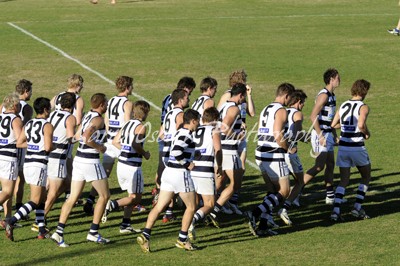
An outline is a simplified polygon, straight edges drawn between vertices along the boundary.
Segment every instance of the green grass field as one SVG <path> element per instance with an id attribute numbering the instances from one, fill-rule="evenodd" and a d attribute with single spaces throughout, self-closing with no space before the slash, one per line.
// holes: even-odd
<path id="1" fill-rule="evenodd" d="M 324 204 L 323 178 L 321 174 L 306 187 L 301 207 L 290 212 L 295 226 L 287 227 L 276 217 L 281 226 L 276 237 L 255 239 L 250 233 L 243 217 L 223 216 L 223 229 L 199 227 L 197 231 L 199 252 L 185 252 L 174 247 L 179 228 L 179 221 L 164 225 L 159 220 L 152 232 L 152 254 L 143 254 L 136 242 L 136 235 L 120 235 L 118 228 L 122 213 L 112 213 L 107 223 L 100 228 L 101 233 L 112 240 L 111 244 L 103 246 L 85 242 L 91 219 L 83 214 L 80 206 L 73 210 L 65 231 L 65 241 L 71 245 L 67 250 L 59 248 L 50 240 L 39 241 L 30 229 L 33 219 L 22 223 L 25 227 L 15 230 L 15 243 L 8 241 L 2 231 L 0 265 L 181 265 L 190 263 L 197 265 L 278 265 L 399 265 L 398 238 L 400 231 L 398 224 L 400 206 L 398 181 L 400 176 L 397 131 L 400 71 L 400 37 L 389 35 L 386 30 L 396 25 L 399 17 L 398 1 L 348 0 L 249 0 L 245 1 L 233 0 L 121 0 L 114 6 L 103 0 L 97 6 L 82 0 L 57 1 L 0 0 L 0 99 L 13 90 L 17 81 L 25 77 L 33 82 L 33 98 L 41 96 L 51 97 L 65 89 L 67 77 L 73 73 L 80 73 L 85 79 L 85 87 L 82 93 L 88 107 L 88 98 L 95 92 L 104 92 L 110 97 L 115 94 L 112 82 L 120 75 L 134 76 L 134 92 L 159 106 L 164 96 L 172 91 L 179 79 L 185 75 L 193 76 L 198 84 L 208 74 L 219 81 L 218 98 L 228 86 L 228 74 L 234 70 L 243 68 L 247 71 L 249 84 L 253 87 L 257 116 L 248 119 L 250 128 L 257 123 L 259 111 L 273 100 L 276 87 L 283 82 L 290 82 L 307 93 L 309 97 L 304 110 L 306 120 L 304 125 L 307 129 L 312 123 L 308 120 L 316 93 L 323 87 L 322 73 L 329 67 L 336 67 L 341 74 L 342 84 L 335 92 L 339 104 L 349 98 L 350 85 L 361 77 L 372 82 L 372 87 L 365 101 L 371 108 L 368 124 L 372 136 L 367 145 L 372 164 L 373 177 L 364 207 L 372 219 L 363 221 L 354 221 L 348 213 L 351 209 L 358 184 L 358 174 L 354 168 L 351 183 L 346 192 L 349 203 L 343 207 L 345 223 L 333 224 L 329 221 L 331 207 Z M 241 193 L 240 207 L 244 210 L 250 209 L 263 198 L 265 191 L 260 172 L 248 164 Z M 153 157 L 143 164 L 146 185 L 143 203 L 148 208 L 151 202 L 150 195 L 157 162 L 157 144 L 149 141 L 146 145 Z M 305 169 L 311 167 L 314 161 L 309 155 L 311 145 L 301 144 L 299 152 Z M 62 202 L 58 201 L 48 219 L 50 229 L 56 227 Z M 118 186 L 114 170 L 110 180 L 113 199 L 123 196 Z M 154 130 L 158 129 L 160 111 L 153 107 L 149 118 Z M 132 216 L 134 226 L 143 227 L 147 217 L 146 213 Z M 255 143 L 250 141 L 248 158 L 253 163 Z M 198 87 L 192 94 L 192 102 L 200 93 Z M 336 168 L 336 183 L 340 177 Z M 87 184 L 85 196 L 90 188 Z"/>

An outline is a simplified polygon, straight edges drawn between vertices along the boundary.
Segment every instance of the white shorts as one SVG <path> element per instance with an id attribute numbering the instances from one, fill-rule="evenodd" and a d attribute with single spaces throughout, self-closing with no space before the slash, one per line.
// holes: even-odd
<path id="1" fill-rule="evenodd" d="M 65 179 L 67 176 L 67 171 L 66 160 L 62 160 L 49 158 L 48 163 L 48 168 L 47 173 L 49 178 L 54 179 Z"/>
<path id="2" fill-rule="evenodd" d="M 266 173 L 270 178 L 275 180 L 278 179 L 283 178 L 287 178 L 289 175 L 289 169 L 287 164 L 284 159 L 281 161 L 264 161 L 256 160 L 256 163 L 259 167 L 262 173 Z"/>
<path id="3" fill-rule="evenodd" d="M 107 177 L 106 173 L 102 164 L 96 163 L 86 163 L 76 162 L 74 159 L 73 165 L 72 176 L 72 180 L 77 181 L 83 181 L 90 182 L 98 180 L 106 179 Z"/>
<path id="4" fill-rule="evenodd" d="M 27 166 L 27 164 L 25 164 L 23 171 L 26 183 L 32 185 L 38 186 L 45 187 L 47 182 L 47 165 L 43 165 L 42 167 L 34 166 Z"/>
<path id="5" fill-rule="evenodd" d="M 288 166 L 290 172 L 295 174 L 296 173 L 301 173 L 304 171 L 299 157 L 297 153 L 292 154 L 288 153 L 286 153 L 285 156 L 285 161 Z"/>
<path id="6" fill-rule="evenodd" d="M 119 162 L 117 164 L 117 170 L 118 182 L 122 190 L 126 191 L 130 194 L 142 194 L 144 190 L 144 178 L 142 172 L 142 168 L 140 167 L 129 166 L 129 165 Z"/>
<path id="7" fill-rule="evenodd" d="M 110 164 L 114 163 L 115 159 L 120 155 L 120 150 L 116 147 L 110 143 L 108 142 L 107 142 L 104 144 L 107 149 L 105 153 L 103 155 L 103 163 Z"/>
<path id="8" fill-rule="evenodd" d="M 0 163 L 0 178 L 4 179 L 9 180 L 15 181 L 17 179 L 18 175 L 18 162 L 16 161 L 5 161 L 1 160 Z"/>
<path id="9" fill-rule="evenodd" d="M 247 141 L 246 139 L 242 139 L 244 140 L 240 141 L 238 148 L 238 154 L 240 155 L 243 153 L 241 152 L 246 152 L 247 150 Z"/>
<path id="10" fill-rule="evenodd" d="M 200 177 L 196 177 L 192 176 L 192 178 L 194 185 L 196 193 L 200 195 L 216 195 L 216 189 L 215 180 L 214 178 Z"/>
<path id="11" fill-rule="evenodd" d="M 193 192 L 195 191 L 194 186 L 194 184 L 189 171 L 184 169 L 179 169 L 168 167 L 166 167 L 162 174 L 160 190 L 169 191 L 173 192 L 176 194 L 182 192 Z"/>
<path id="12" fill-rule="evenodd" d="M 333 136 L 334 135 L 330 132 L 327 132 L 321 133 L 325 136 L 326 140 L 326 146 L 322 146 L 319 141 L 319 137 L 315 130 L 312 130 L 311 135 L 311 142 L 313 150 L 314 153 L 329 152 L 335 151 L 334 150 L 334 146 L 335 142 Z"/>
<path id="13" fill-rule="evenodd" d="M 242 169 L 242 163 L 239 156 L 236 154 L 224 154 L 223 152 L 223 159 L 222 166 L 222 170 L 231 170 Z"/>
<path id="14" fill-rule="evenodd" d="M 354 151 L 347 151 L 349 150 L 344 151 L 340 150 L 340 146 L 338 152 L 337 156 L 337 160 L 336 165 L 339 167 L 347 168 L 356 166 L 359 167 L 365 166 L 370 164 L 370 160 L 366 149 Z"/>

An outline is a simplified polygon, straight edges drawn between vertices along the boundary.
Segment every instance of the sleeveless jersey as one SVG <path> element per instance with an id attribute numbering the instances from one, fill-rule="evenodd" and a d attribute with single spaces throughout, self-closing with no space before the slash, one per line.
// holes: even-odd
<path id="1" fill-rule="evenodd" d="M 332 132 L 331 123 L 334 117 L 336 109 L 336 98 L 334 93 L 331 93 L 325 88 L 318 93 L 318 96 L 323 93 L 327 94 L 328 98 L 328 100 L 323 107 L 318 116 L 318 120 L 320 127 L 320 129 L 324 132 Z"/>
<path id="2" fill-rule="evenodd" d="M 65 160 L 71 144 L 68 142 L 67 138 L 66 121 L 69 116 L 72 115 L 70 112 L 61 110 L 55 110 L 49 116 L 48 120 L 53 126 L 54 131 L 53 132 L 53 144 L 55 145 L 56 149 L 49 154 L 49 158 Z"/>
<path id="3" fill-rule="evenodd" d="M 25 118 L 23 114 L 24 107 L 25 109 L 28 104 L 26 101 L 22 100 L 20 100 L 20 110 L 18 114 L 22 121 L 23 123 Z"/>
<path id="4" fill-rule="evenodd" d="M 139 167 L 142 165 L 142 155 L 138 154 L 132 146 L 133 141 L 138 137 L 134 134 L 137 127 L 143 123 L 139 120 L 135 119 L 129 121 L 122 127 L 121 132 L 120 145 L 121 143 L 121 152 L 119 158 L 118 156 L 118 161 L 122 163 L 126 164 L 130 166 Z M 140 144 L 143 146 L 145 140 Z"/>
<path id="5" fill-rule="evenodd" d="M 242 121 L 239 113 L 231 127 L 233 131 L 232 135 L 228 137 L 223 133 L 221 133 L 221 143 L 222 149 L 224 154 L 236 154 L 238 149 L 238 145 L 240 141 L 236 139 L 236 137 L 241 131 Z M 222 122 L 226 115 L 229 108 L 233 106 L 237 106 L 236 103 L 230 101 L 226 101 L 221 107 L 219 111 L 220 115 L 220 121 Z"/>
<path id="6" fill-rule="evenodd" d="M 339 146 L 342 150 L 346 150 L 347 147 L 351 150 L 354 150 L 354 147 L 360 147 L 364 148 L 364 140 L 365 136 L 359 129 L 357 124 L 359 119 L 360 113 L 360 108 L 365 104 L 361 101 L 357 100 L 348 100 L 341 105 L 339 110 L 341 129 L 341 133 L 339 142 Z"/>
<path id="7" fill-rule="evenodd" d="M 108 123 L 109 123 L 108 127 L 107 138 L 108 142 L 111 142 L 113 138 L 117 135 L 118 131 L 121 129 L 125 122 L 124 113 L 124 105 L 128 100 L 128 98 L 124 96 L 113 96 L 108 102 Z"/>
<path id="8" fill-rule="evenodd" d="M 294 114 L 299 111 L 295 108 L 290 107 L 286 109 L 288 117 L 288 120 L 285 126 L 285 131 L 284 138 L 287 139 L 290 144 L 288 144 L 292 147 L 296 147 L 297 145 L 297 141 L 291 141 L 296 138 L 296 136 L 294 132 L 294 124 L 295 126 L 294 118 Z"/>
<path id="9" fill-rule="evenodd" d="M 76 155 L 74 159 L 78 162 L 84 163 L 99 164 L 100 162 L 100 156 L 99 152 L 95 149 L 85 144 L 84 140 L 81 138 L 77 151 Z M 92 120 L 97 117 L 101 117 L 100 113 L 90 110 L 85 116 L 82 121 L 81 136 L 82 136 L 86 129 L 88 129 L 90 125 Z M 96 143 L 104 143 L 105 133 L 105 125 L 104 127 L 94 132 L 91 137 Z"/>
<path id="10" fill-rule="evenodd" d="M 5 113 L 3 112 L 0 116 L 0 160 L 16 162 L 17 160 L 17 154 L 16 141 L 17 141 L 12 125 L 13 120 L 18 116 L 12 113 Z"/>
<path id="11" fill-rule="evenodd" d="M 247 109 L 247 102 L 243 102 L 242 104 L 238 105 L 240 112 L 241 118 L 243 123 L 246 123 Z M 228 90 L 224 93 L 231 93 L 231 90 Z"/>
<path id="12" fill-rule="evenodd" d="M 185 128 L 180 128 L 176 133 L 172 142 L 171 147 L 169 158 L 167 166 L 173 168 L 183 169 L 187 169 L 188 166 L 193 159 L 193 156 L 195 148 L 195 144 L 193 140 L 192 132 Z"/>
<path id="13" fill-rule="evenodd" d="M 165 118 L 166 114 L 174 108 L 174 105 L 172 103 L 171 93 L 164 98 L 164 99 L 162 103 L 161 120 L 161 125 L 163 125 Z"/>
<path id="14" fill-rule="evenodd" d="M 60 102 L 61 98 L 62 95 L 66 93 L 66 91 L 64 92 L 62 92 L 57 95 L 55 99 L 55 110 L 60 110 L 62 109 L 61 106 Z M 76 112 L 77 112 L 76 108 L 76 104 L 72 107 L 73 113 L 72 113 L 76 118 Z M 75 93 L 76 99 L 77 101 L 80 97 L 79 95 Z"/>
<path id="15" fill-rule="evenodd" d="M 210 97 L 205 95 L 201 95 L 201 96 L 197 98 L 195 102 L 193 103 L 192 108 L 194 110 L 198 111 L 200 114 L 202 116 L 204 112 L 204 104 L 208 99 L 212 99 Z"/>
<path id="16" fill-rule="evenodd" d="M 200 177 L 213 178 L 214 176 L 214 159 L 215 155 L 212 132 L 215 126 L 207 125 L 205 126 L 201 126 L 193 133 L 193 137 L 195 144 L 195 156 L 193 161 L 195 166 L 191 171 L 191 175 L 196 177 Z"/>
<path id="17" fill-rule="evenodd" d="M 263 109 L 260 115 L 258 133 L 258 138 L 257 147 L 255 153 L 256 159 L 262 161 L 284 161 L 284 155 L 285 151 L 279 146 L 275 139 L 274 134 L 274 127 L 275 117 L 278 110 L 284 108 L 282 104 L 274 102 L 267 106 Z"/>
<path id="18" fill-rule="evenodd" d="M 177 131 L 176 126 L 176 118 L 178 114 L 183 112 L 184 111 L 180 108 L 174 108 L 166 114 L 163 125 L 164 127 L 164 138 L 163 140 L 164 144 L 162 154 L 162 158 L 165 164 L 166 163 L 167 163 L 169 157 L 169 153 L 172 141 Z"/>
<path id="19" fill-rule="evenodd" d="M 47 164 L 48 160 L 48 154 L 44 148 L 45 143 L 44 140 L 44 126 L 48 123 L 47 120 L 40 118 L 32 118 L 25 126 L 25 132 L 27 140 L 27 149 L 25 159 L 25 164 L 28 164 L 34 166 L 42 167 Z"/>

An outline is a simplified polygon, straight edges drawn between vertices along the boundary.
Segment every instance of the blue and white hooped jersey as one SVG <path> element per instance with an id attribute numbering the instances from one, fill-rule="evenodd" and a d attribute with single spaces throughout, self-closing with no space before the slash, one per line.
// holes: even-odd
<path id="1" fill-rule="evenodd" d="M 53 126 L 53 144 L 55 145 L 56 149 L 49 153 L 49 158 L 55 159 L 59 159 L 63 160 L 67 159 L 67 154 L 69 150 L 71 145 L 67 139 L 67 130 L 66 121 L 68 117 L 72 115 L 70 112 L 62 110 L 55 110 L 49 116 L 48 120 Z"/>
<path id="2" fill-rule="evenodd" d="M 180 108 L 176 107 L 177 108 L 174 108 L 166 114 L 164 121 L 163 127 L 164 129 L 164 137 L 163 141 L 164 145 L 163 147 L 162 156 L 164 163 L 167 163 L 169 156 L 170 147 L 177 130 L 176 118 L 178 114 L 182 113 L 184 111 Z"/>
<path id="3" fill-rule="evenodd" d="M 354 147 L 360 147 L 364 148 L 364 141 L 365 137 L 363 133 L 359 130 L 358 126 L 358 122 L 360 114 L 360 108 L 365 104 L 361 101 L 357 100 L 348 100 L 341 105 L 339 109 L 340 122 L 341 126 L 341 133 L 339 143 L 339 148 L 344 151 L 348 147 L 354 150 Z"/>
<path id="4" fill-rule="evenodd" d="M 100 163 L 100 156 L 99 151 L 85 144 L 84 140 L 82 138 L 83 133 L 89 128 L 93 119 L 97 117 L 101 117 L 101 114 L 98 113 L 91 110 L 84 116 L 82 124 L 81 132 L 81 137 L 77 151 L 74 160 L 78 162 L 96 164 Z M 106 131 L 104 127 L 94 132 L 91 137 L 94 142 L 98 143 L 104 143 L 105 135 Z"/>
<path id="5" fill-rule="evenodd" d="M 290 144 L 291 147 L 296 147 L 297 145 L 297 141 L 291 141 L 297 137 L 294 132 L 294 124 L 295 126 L 294 118 L 294 114 L 299 111 L 298 109 L 291 107 L 288 108 L 286 108 L 288 118 L 285 127 L 285 131 L 284 138 L 287 139 Z"/>
<path id="6" fill-rule="evenodd" d="M 122 127 L 121 132 L 120 142 L 121 146 L 121 152 L 118 158 L 118 162 L 126 164 L 130 166 L 139 167 L 142 165 L 142 155 L 138 154 L 136 150 L 132 146 L 133 141 L 138 137 L 135 133 L 136 127 L 142 124 L 141 120 L 134 119 L 129 121 Z M 143 148 L 144 140 L 143 138 L 141 145 Z"/>
<path id="7" fill-rule="evenodd" d="M 162 104 L 161 119 L 161 125 L 163 125 L 165 118 L 166 114 L 174 108 L 174 105 L 172 103 L 172 99 L 171 94 L 169 94 L 163 99 Z"/>
<path id="8" fill-rule="evenodd" d="M 62 95 L 66 93 L 68 91 L 65 91 L 60 93 L 56 96 L 55 101 L 55 110 L 59 110 L 63 109 L 61 107 L 60 99 L 61 100 Z M 72 109 L 73 110 L 72 114 L 76 117 L 76 111 L 77 113 L 76 105 L 77 104 L 75 104 Z M 75 93 L 75 97 L 77 101 L 80 97 L 79 95 Z"/>
<path id="9" fill-rule="evenodd" d="M 324 132 L 332 132 L 331 123 L 334 117 L 336 109 L 336 99 L 335 94 L 330 92 L 325 88 L 318 93 L 317 97 L 322 94 L 327 94 L 328 98 L 328 100 L 323 107 L 318 116 L 318 120 L 320 127 L 320 129 Z"/>
<path id="10" fill-rule="evenodd" d="M 194 153 L 195 149 L 195 144 L 193 140 L 192 132 L 185 128 L 180 128 L 176 133 L 171 144 L 171 148 L 167 165 L 168 167 L 180 169 L 184 169 L 186 170 L 189 165 L 193 160 Z"/>
<path id="11" fill-rule="evenodd" d="M 204 104 L 208 99 L 212 99 L 208 96 L 206 95 L 202 95 L 198 97 L 193 104 L 191 109 L 195 110 L 199 112 L 201 116 L 203 116 L 204 110 Z"/>
<path id="12" fill-rule="evenodd" d="M 13 113 L 5 113 L 3 112 L 0 116 L 0 160 L 16 162 L 17 160 L 17 154 L 16 141 L 17 141 L 12 125 L 14 119 L 18 116 Z"/>
<path id="13" fill-rule="evenodd" d="M 193 161 L 195 166 L 191 171 L 191 175 L 196 177 L 200 177 L 213 178 L 214 176 L 214 166 L 215 154 L 213 138 L 213 131 L 215 127 L 211 125 L 202 126 L 198 127 L 196 131 L 193 134 L 193 139 L 195 143 L 195 156 Z"/>
<path id="14" fill-rule="evenodd" d="M 128 100 L 128 98 L 124 96 L 113 96 L 108 102 L 107 115 L 108 113 L 108 127 L 107 138 L 108 142 L 111 142 L 113 138 L 114 138 L 125 123 L 124 110 L 124 105 Z"/>
<path id="15" fill-rule="evenodd" d="M 23 111 L 25 107 L 26 109 L 26 106 L 29 106 L 27 102 L 23 100 L 20 100 L 20 109 L 18 115 L 21 119 L 23 123 L 25 118 L 24 116 L 24 112 Z"/>
<path id="16" fill-rule="evenodd" d="M 25 133 L 27 141 L 27 147 L 25 159 L 25 165 L 29 164 L 35 166 L 42 167 L 48 163 L 48 152 L 46 152 L 44 148 L 45 144 L 44 137 L 44 126 L 48 123 L 46 119 L 38 118 L 34 118 L 29 120 L 25 126 Z"/>
<path id="17" fill-rule="evenodd" d="M 236 154 L 238 149 L 238 145 L 240 141 L 240 140 L 237 139 L 237 135 L 241 132 L 242 128 L 242 120 L 240 114 L 235 118 L 235 120 L 231 127 L 233 131 L 232 135 L 228 137 L 223 133 L 221 133 L 221 143 L 224 154 Z M 219 110 L 221 123 L 224 119 L 227 113 L 228 109 L 232 107 L 238 105 L 234 102 L 228 101 L 221 106 Z"/>
<path id="18" fill-rule="evenodd" d="M 243 123 L 246 123 L 247 109 L 247 102 L 244 102 L 239 105 L 238 106 L 240 111 L 240 115 Z M 230 89 L 225 92 L 226 93 L 231 93 L 231 89 Z"/>
<path id="19" fill-rule="evenodd" d="M 271 158 L 275 159 L 276 157 L 277 161 L 284 159 L 284 154 L 285 152 L 279 145 L 276 141 L 274 134 L 274 125 L 276 113 L 281 109 L 284 109 L 283 105 L 279 103 L 274 102 L 269 105 L 265 107 L 262 111 L 260 115 L 258 133 L 258 138 L 257 147 L 255 153 L 256 159 L 262 161 L 271 161 Z"/>

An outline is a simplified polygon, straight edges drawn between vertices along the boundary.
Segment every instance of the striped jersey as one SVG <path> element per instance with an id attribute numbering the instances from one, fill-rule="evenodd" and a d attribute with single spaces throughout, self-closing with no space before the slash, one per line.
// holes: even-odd
<path id="1" fill-rule="evenodd" d="M 65 91 L 60 93 L 56 96 L 55 101 L 55 110 L 59 110 L 63 109 L 61 107 L 61 103 L 60 103 L 62 95 L 66 93 L 68 91 Z M 72 114 L 76 117 L 76 111 L 77 113 L 76 105 L 77 104 L 75 104 L 72 109 L 73 110 Z M 77 100 L 81 97 L 79 95 L 75 93 L 76 100 Z"/>
<path id="2" fill-rule="evenodd" d="M 341 126 L 341 133 L 339 142 L 339 146 L 342 151 L 347 149 L 354 150 L 354 147 L 360 147 L 364 148 L 364 141 L 365 137 L 363 133 L 359 130 L 358 126 L 358 122 L 360 114 L 360 108 L 365 104 L 361 101 L 357 100 L 348 100 L 341 105 L 339 109 L 340 122 Z"/>
<path id="3" fill-rule="evenodd" d="M 135 133 L 136 127 L 142 124 L 141 120 L 134 119 L 130 120 L 122 127 L 121 132 L 120 142 L 121 146 L 121 152 L 118 158 L 118 161 L 125 164 L 136 167 L 140 167 L 142 164 L 142 155 L 138 154 L 136 150 L 132 146 L 133 141 L 138 137 Z M 143 146 L 145 140 L 140 144 Z"/>
<path id="4" fill-rule="evenodd" d="M 284 161 L 284 155 L 285 151 L 279 146 L 275 139 L 274 134 L 274 125 L 276 113 L 281 109 L 284 109 L 283 105 L 279 103 L 274 102 L 269 105 L 265 107 L 262 111 L 260 115 L 258 133 L 258 138 L 257 147 L 255 152 L 256 160 L 265 161 Z"/>
<path id="5" fill-rule="evenodd" d="M 292 148 L 297 146 L 297 141 L 291 141 L 293 140 L 297 137 L 294 132 L 294 127 L 295 123 L 294 118 L 294 114 L 299 111 L 298 109 L 291 107 L 290 107 L 286 109 L 288 118 L 287 117 L 287 122 L 285 126 L 285 131 L 284 138 L 291 144 L 289 144 Z"/>
<path id="6" fill-rule="evenodd" d="M 164 137 L 163 142 L 164 144 L 162 154 L 162 159 L 165 164 L 167 164 L 169 156 L 170 147 L 177 130 L 176 118 L 178 114 L 183 112 L 184 111 L 180 108 L 176 107 L 171 110 L 167 113 L 165 117 L 163 126 L 164 128 Z"/>
<path id="7" fill-rule="evenodd" d="M 223 133 L 221 133 L 221 146 L 224 154 L 236 154 L 238 149 L 238 145 L 240 141 L 240 140 L 236 139 L 238 134 L 241 132 L 242 122 L 242 120 L 239 114 L 235 119 L 231 127 L 233 131 L 232 135 L 228 137 Z M 227 113 L 228 109 L 232 107 L 237 105 L 236 103 L 231 101 L 227 101 L 221 106 L 219 110 L 221 123 L 224 119 Z"/>
<path id="8" fill-rule="evenodd" d="M 108 113 L 108 127 L 107 138 L 108 142 L 111 142 L 113 138 L 114 138 L 125 123 L 124 113 L 124 105 L 128 100 L 129 99 L 125 96 L 113 96 L 108 102 L 107 115 Z"/>
<path id="9" fill-rule="evenodd" d="M 209 99 L 211 99 L 212 98 L 206 95 L 201 95 L 201 96 L 197 98 L 195 102 L 193 103 L 192 108 L 194 110 L 198 111 L 200 114 L 202 116 L 204 112 L 204 103 Z"/>
<path id="10" fill-rule="evenodd" d="M 172 99 L 171 94 L 170 94 L 166 96 L 162 102 L 161 120 L 161 125 L 163 125 L 165 118 L 166 114 L 174 108 L 174 105 L 172 103 Z"/>
<path id="11" fill-rule="evenodd" d="M 20 110 L 18 114 L 24 124 L 24 119 L 25 119 L 23 110 L 25 109 L 23 108 L 27 108 L 25 107 L 30 105 L 25 101 L 24 100 L 20 100 Z"/>
<path id="12" fill-rule="evenodd" d="M 99 113 L 91 110 L 84 116 L 83 120 L 80 135 L 81 133 L 81 138 L 79 144 L 74 160 L 78 162 L 84 163 L 99 164 L 100 162 L 100 156 L 99 151 L 85 144 L 84 140 L 82 138 L 83 133 L 89 128 L 93 119 L 97 117 L 102 117 Z M 104 127 L 94 132 L 91 137 L 94 142 L 98 143 L 104 143 L 105 133 L 105 125 Z"/>
<path id="13" fill-rule="evenodd" d="M 204 125 L 206 126 L 201 126 L 193 133 L 193 137 L 195 144 L 195 154 L 193 162 L 194 162 L 195 166 L 191 171 L 191 175 L 197 177 L 201 177 L 214 178 L 214 165 L 215 155 L 213 139 L 213 130 L 215 127 L 211 125 Z"/>
<path id="14" fill-rule="evenodd" d="M 46 119 L 38 118 L 34 118 L 29 120 L 25 126 L 25 131 L 27 142 L 27 147 L 25 159 L 25 165 L 29 164 L 30 165 L 35 166 L 42 167 L 48 163 L 48 152 L 45 151 L 44 130 L 44 126 L 48 123 Z"/>
<path id="15" fill-rule="evenodd" d="M 240 109 L 240 113 L 241 117 L 243 123 L 246 123 L 247 109 L 247 102 L 243 102 L 242 104 L 238 105 L 239 109 Z M 230 89 L 225 92 L 226 93 L 231 93 L 231 90 Z"/>
<path id="16" fill-rule="evenodd" d="M 176 133 L 174 137 L 172 142 L 171 147 L 169 158 L 167 166 L 173 168 L 182 169 L 186 169 L 193 160 L 193 157 L 195 149 L 195 144 L 193 140 L 192 132 L 185 128 L 180 128 Z"/>
<path id="17" fill-rule="evenodd" d="M 325 88 L 319 92 L 317 97 L 322 94 L 327 94 L 328 98 L 327 102 L 325 104 L 321 110 L 318 116 L 318 120 L 320 127 L 320 129 L 324 132 L 332 132 L 331 123 L 334 117 L 336 109 L 336 98 L 335 94 L 330 92 Z"/>
<path id="18" fill-rule="evenodd" d="M 67 158 L 67 154 L 71 145 L 67 139 L 67 130 L 66 121 L 68 117 L 72 115 L 70 112 L 62 110 L 55 110 L 49 116 L 48 120 L 53 126 L 53 144 L 56 149 L 49 153 L 49 158 L 65 160 Z"/>
<path id="19" fill-rule="evenodd" d="M 16 142 L 17 140 L 12 126 L 13 120 L 18 116 L 12 113 L 5 113 L 3 112 L 0 116 L 0 160 L 16 162 L 17 160 L 17 153 Z"/>

